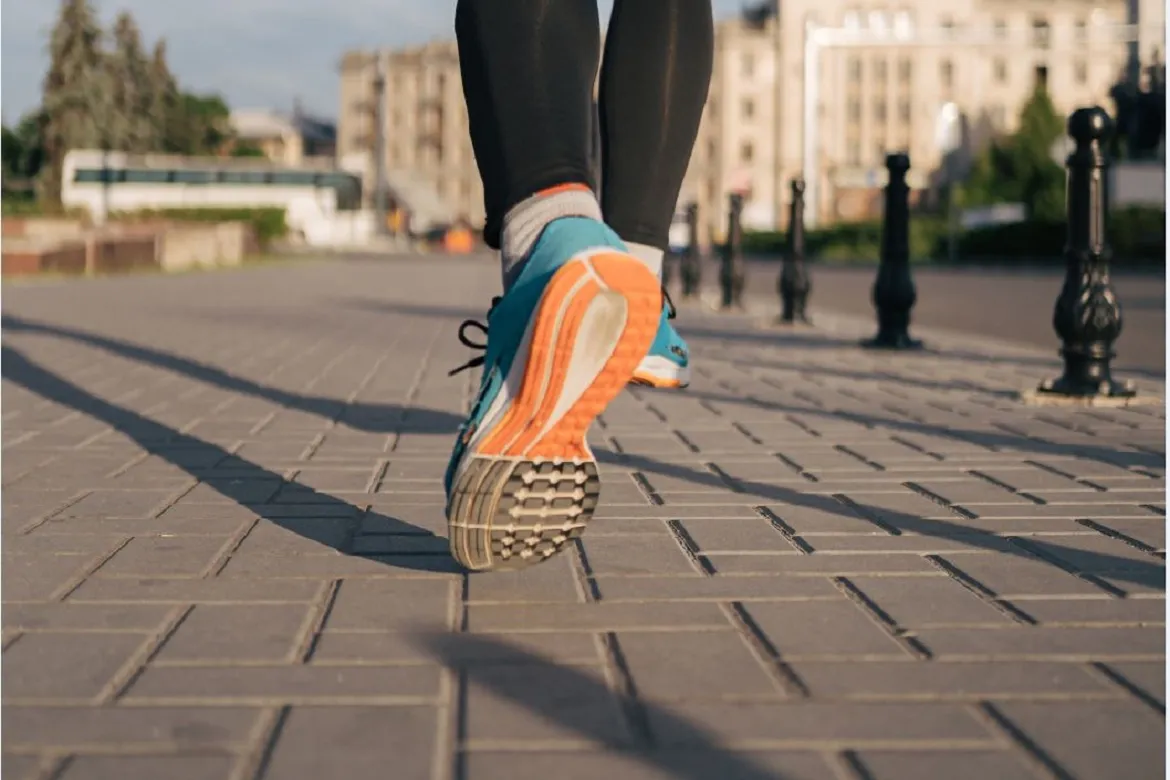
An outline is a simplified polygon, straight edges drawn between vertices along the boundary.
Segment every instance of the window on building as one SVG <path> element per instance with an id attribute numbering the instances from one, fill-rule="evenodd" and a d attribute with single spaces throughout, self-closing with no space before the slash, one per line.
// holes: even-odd
<path id="1" fill-rule="evenodd" d="M 218 176 L 218 181 L 222 183 L 249 185 L 265 184 L 270 174 L 260 171 L 221 171 Z M 163 172 L 155 171 L 127 172 L 130 173 L 137 173 L 158 174 Z M 165 181 L 165 177 L 161 180 Z"/>
<path id="2" fill-rule="evenodd" d="M 898 37 L 909 37 L 912 33 L 914 25 L 913 15 L 909 11 L 901 10 L 894 14 L 892 26 L 894 34 Z"/>
<path id="3" fill-rule="evenodd" d="M 1035 67 L 1034 74 L 1034 85 L 1036 88 L 1046 90 L 1048 86 L 1048 66 L 1040 65 Z"/>
<path id="4" fill-rule="evenodd" d="M 742 103 L 742 113 L 745 118 L 752 118 L 755 113 L 755 105 L 753 100 L 749 99 L 744 99 Z"/>
<path id="5" fill-rule="evenodd" d="M 282 171 L 273 173 L 271 176 L 271 183 L 278 186 L 310 186 L 315 183 L 316 175 L 311 172 Z"/>
<path id="6" fill-rule="evenodd" d="M 741 146 L 740 153 L 741 161 L 746 163 L 752 161 L 754 157 L 754 148 L 752 143 L 750 141 L 746 142 L 743 142 Z"/>
<path id="7" fill-rule="evenodd" d="M 883 12 L 879 10 L 868 12 L 867 20 L 869 28 L 880 33 L 886 31 L 889 27 L 887 20 L 887 15 Z"/>
<path id="8" fill-rule="evenodd" d="M 911 119 L 911 105 L 909 100 L 904 99 L 898 102 L 898 116 L 900 121 L 905 124 L 909 123 Z"/>
<path id="9" fill-rule="evenodd" d="M 1008 63 L 1002 58 L 996 58 L 993 63 L 993 77 L 996 82 L 1001 84 L 1007 82 L 1008 78 Z"/>
<path id="10" fill-rule="evenodd" d="M 951 31 L 954 29 L 955 25 L 953 18 L 949 15 L 945 15 L 940 18 L 940 27 L 945 31 Z"/>
<path id="11" fill-rule="evenodd" d="M 1049 48 L 1050 44 L 1050 26 L 1046 18 L 1041 16 L 1033 17 L 1032 24 L 1032 37 L 1034 46 L 1040 48 Z"/>
<path id="12" fill-rule="evenodd" d="M 123 180 L 128 183 L 135 183 L 152 184 L 167 183 L 170 179 L 170 171 L 166 170 L 152 169 L 129 169 L 125 171 Z M 255 174 L 236 174 L 245 176 L 250 175 L 258 177 L 259 183 L 263 183 L 265 176 L 264 172 Z"/>
<path id="13" fill-rule="evenodd" d="M 177 183 L 192 184 L 211 184 L 215 179 L 215 172 L 206 170 L 178 170 L 173 173 L 171 180 Z"/>
<path id="14" fill-rule="evenodd" d="M 750 78 L 753 76 L 755 67 L 755 59 L 753 53 L 745 53 L 742 58 L 742 75 L 746 78 Z"/>
<path id="15" fill-rule="evenodd" d="M 908 58 L 902 58 L 898 64 L 898 78 L 901 83 L 907 84 L 911 81 L 912 71 L 912 61 Z"/>
<path id="16" fill-rule="evenodd" d="M 862 23 L 861 14 L 856 10 L 850 10 L 845 11 L 843 22 L 843 26 L 848 29 L 861 29 Z"/>
<path id="17" fill-rule="evenodd" d="M 1082 85 L 1087 82 L 1088 73 L 1087 62 L 1082 59 L 1077 59 L 1074 63 L 1074 79 L 1077 84 Z"/>
<path id="18" fill-rule="evenodd" d="M 949 60 L 944 60 L 940 65 L 940 80 L 943 87 L 948 89 L 953 87 L 954 83 L 954 68 L 953 63 Z"/>
<path id="19" fill-rule="evenodd" d="M 862 73 L 863 67 L 860 58 L 855 56 L 849 58 L 848 65 L 848 75 L 851 80 L 856 81 L 860 81 L 862 77 Z"/>
<path id="20" fill-rule="evenodd" d="M 1074 23 L 1074 39 L 1080 43 L 1088 39 L 1088 23 L 1086 19 L 1082 18 L 1077 18 Z"/>
<path id="21" fill-rule="evenodd" d="M 873 65 L 874 78 L 879 83 L 885 84 L 887 77 L 887 60 L 883 57 L 879 57 L 874 60 Z"/>
<path id="22" fill-rule="evenodd" d="M 848 102 L 847 111 L 848 119 L 853 122 L 860 121 L 861 111 L 860 101 L 853 99 Z"/>
<path id="23" fill-rule="evenodd" d="M 887 144 L 884 140 L 879 140 L 875 143 L 874 152 L 874 159 L 878 165 L 882 165 L 884 166 L 887 154 L 889 153 L 889 148 Z"/>
<path id="24" fill-rule="evenodd" d="M 885 122 L 887 118 L 887 105 L 885 100 L 883 99 L 874 102 L 874 117 L 877 122 Z"/>
<path id="25" fill-rule="evenodd" d="M 1007 38 L 1007 24 L 1005 20 L 1001 18 L 994 19 L 993 26 L 994 34 L 996 38 L 1001 40 Z"/>
<path id="26" fill-rule="evenodd" d="M 848 142 L 846 150 L 846 162 L 848 165 L 855 166 L 859 165 L 861 161 L 860 146 L 859 142 L 855 140 L 852 140 Z"/>

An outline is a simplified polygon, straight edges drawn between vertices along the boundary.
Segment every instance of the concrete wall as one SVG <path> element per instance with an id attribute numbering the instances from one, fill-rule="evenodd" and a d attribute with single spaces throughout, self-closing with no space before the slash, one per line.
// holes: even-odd
<path id="1" fill-rule="evenodd" d="M 164 271 L 177 271 L 200 267 L 235 266 L 242 263 L 248 241 L 248 227 L 243 223 L 221 223 L 213 225 L 174 225 L 159 235 L 158 262 Z"/>
<path id="2" fill-rule="evenodd" d="M 133 223 L 108 225 L 99 230 L 85 228 L 80 222 L 68 220 L 13 219 L 4 221 L 4 239 L 1 269 L 5 276 L 51 273 L 87 275 L 157 268 L 169 272 L 201 267 L 237 266 L 256 244 L 250 227 L 243 223 L 194 224 L 190 223 Z"/>

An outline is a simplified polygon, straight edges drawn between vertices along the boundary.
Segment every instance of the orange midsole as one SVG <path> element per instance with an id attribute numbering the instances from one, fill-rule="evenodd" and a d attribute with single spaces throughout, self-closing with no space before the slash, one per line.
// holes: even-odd
<path id="1" fill-rule="evenodd" d="M 592 422 L 623 388 L 648 350 L 656 333 L 662 304 L 658 279 L 640 261 L 616 251 L 566 263 L 550 280 L 537 307 L 529 356 L 517 396 L 502 419 L 475 449 L 483 455 L 573 459 L 590 457 L 585 437 Z M 609 289 L 623 293 L 628 302 L 627 321 L 608 360 L 590 386 L 550 431 L 540 436 L 557 405 L 569 373 L 573 347 L 589 304 L 604 288 L 591 275 L 580 287 L 576 284 L 590 273 L 586 262 Z M 541 388 L 546 374 L 549 382 Z"/>

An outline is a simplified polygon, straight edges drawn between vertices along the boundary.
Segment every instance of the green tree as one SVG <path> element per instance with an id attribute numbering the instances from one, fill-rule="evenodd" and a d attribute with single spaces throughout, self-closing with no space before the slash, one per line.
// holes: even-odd
<path id="1" fill-rule="evenodd" d="M 213 94 L 201 95 L 180 91 L 178 95 L 173 121 L 169 124 L 168 147 L 175 153 L 186 155 L 201 155 L 218 154 L 232 137 L 229 109 L 221 97 Z"/>
<path id="2" fill-rule="evenodd" d="M 1064 169 L 1051 157 L 1051 150 L 1064 131 L 1064 121 L 1057 113 L 1045 88 L 1039 84 L 1021 110 L 1019 129 L 1011 136 L 994 141 L 976 159 L 964 188 L 964 202 L 973 205 L 987 205 L 1004 202 L 1023 202 L 1031 219 L 1060 219 L 1064 212 Z"/>
<path id="3" fill-rule="evenodd" d="M 53 207 L 60 204 L 62 167 L 65 154 L 71 149 L 99 147 L 105 139 L 103 131 L 108 114 L 105 97 L 108 93 L 101 46 L 103 34 L 89 0 L 62 0 L 59 15 L 50 37 L 50 66 L 44 81 L 42 105 L 45 116 L 43 140 L 47 163 L 42 170 L 39 184 L 40 196 L 45 203 Z"/>
<path id="4" fill-rule="evenodd" d="M 19 162 L 23 155 L 23 147 L 19 138 L 14 131 L 4 124 L 0 130 L 0 156 L 2 163 L 2 169 L 0 173 L 3 177 L 3 183 L 7 187 L 11 179 L 15 176 L 19 166 Z"/>
<path id="5" fill-rule="evenodd" d="M 245 141 L 238 141 L 232 145 L 231 152 L 231 156 L 242 158 L 258 158 L 265 157 L 265 152 L 258 146 L 253 143 Z"/>
<path id="6" fill-rule="evenodd" d="M 156 125 L 157 148 L 161 151 L 172 153 L 179 153 L 179 138 L 182 134 L 180 110 L 181 101 L 179 88 L 167 62 L 167 48 L 165 40 L 160 40 L 155 44 L 150 63 L 151 100 L 151 115 Z"/>
<path id="7" fill-rule="evenodd" d="M 43 133 L 45 118 L 43 111 L 37 110 L 23 116 L 14 128 L 4 128 L 3 152 L 4 175 L 8 177 L 27 182 L 35 178 L 41 170 L 45 157 L 45 151 L 43 143 Z"/>
<path id="8" fill-rule="evenodd" d="M 158 149 L 161 144 L 160 131 L 165 121 L 155 115 L 155 100 L 152 68 L 144 53 L 139 30 L 132 16 L 126 12 L 121 12 L 116 19 L 113 33 L 114 49 L 106 59 L 110 90 L 110 114 L 108 128 L 110 148 L 121 151 L 144 152 Z"/>

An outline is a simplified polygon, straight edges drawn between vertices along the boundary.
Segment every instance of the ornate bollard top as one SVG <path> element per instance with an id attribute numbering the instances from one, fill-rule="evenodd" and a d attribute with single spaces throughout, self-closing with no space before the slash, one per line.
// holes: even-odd
<path id="1" fill-rule="evenodd" d="M 806 186 L 803 178 L 796 178 L 791 183 L 791 188 L 794 196 L 799 196 L 804 193 Z"/>
<path id="2" fill-rule="evenodd" d="M 910 160 L 908 154 L 902 152 L 888 154 L 886 158 L 886 166 L 889 171 L 891 177 L 903 178 L 910 169 Z"/>
<path id="3" fill-rule="evenodd" d="M 1113 130 L 1113 121 L 1104 109 L 1094 106 L 1094 107 L 1078 109 L 1071 114 L 1067 123 L 1067 130 L 1078 146 L 1089 144 L 1095 141 L 1100 142 L 1109 137 Z"/>

